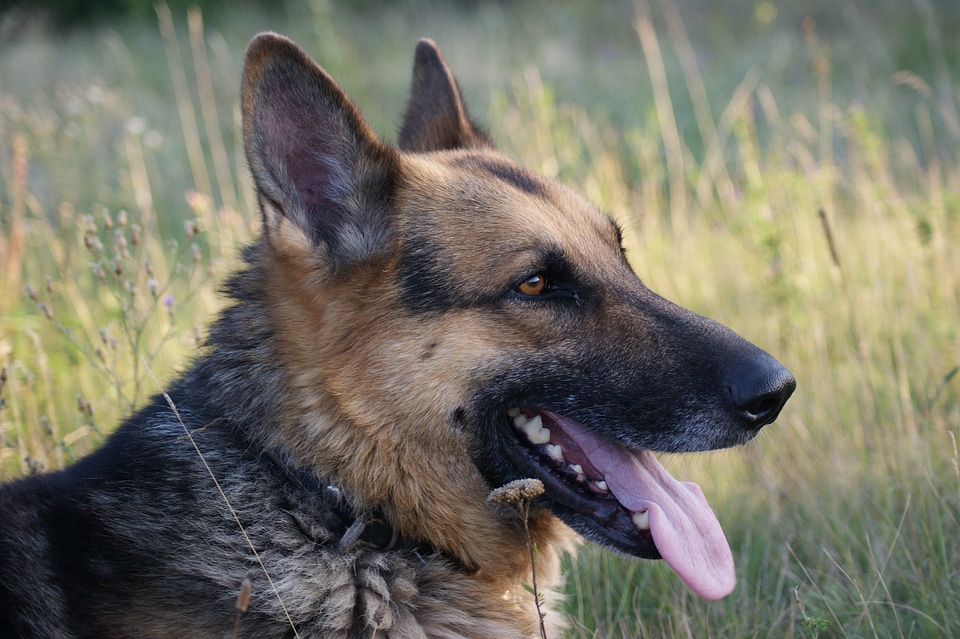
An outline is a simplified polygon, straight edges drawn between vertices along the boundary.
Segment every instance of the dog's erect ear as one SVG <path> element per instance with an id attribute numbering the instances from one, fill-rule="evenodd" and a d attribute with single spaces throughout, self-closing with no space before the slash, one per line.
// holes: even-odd
<path id="1" fill-rule="evenodd" d="M 399 137 L 399 147 L 405 151 L 424 152 L 465 148 L 492 147 L 492 143 L 488 135 L 471 121 L 455 78 L 434 42 L 428 39 L 422 39 L 417 43 L 411 91 Z"/>
<path id="2" fill-rule="evenodd" d="M 241 89 L 244 144 L 264 218 L 264 231 L 268 238 L 289 237 L 292 230 L 298 242 L 319 246 L 338 264 L 358 262 L 383 250 L 391 241 L 393 230 L 390 208 L 395 180 L 400 167 L 398 153 L 378 140 L 358 111 L 332 79 L 295 44 L 282 36 L 265 32 L 252 39 L 246 52 Z"/>

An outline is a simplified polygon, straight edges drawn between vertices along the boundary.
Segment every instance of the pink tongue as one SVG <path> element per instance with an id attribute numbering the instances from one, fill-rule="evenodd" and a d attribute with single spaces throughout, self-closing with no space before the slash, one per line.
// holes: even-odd
<path id="1" fill-rule="evenodd" d="M 572 420 L 551 413 L 552 418 L 578 445 L 596 470 L 602 475 L 612 493 L 623 506 L 633 512 L 648 510 L 651 535 L 663 559 L 699 597 L 712 600 L 724 597 L 732 592 L 736 584 L 735 570 L 731 551 L 718 521 L 698 485 L 675 480 L 649 451 L 631 452 L 591 432 Z"/>

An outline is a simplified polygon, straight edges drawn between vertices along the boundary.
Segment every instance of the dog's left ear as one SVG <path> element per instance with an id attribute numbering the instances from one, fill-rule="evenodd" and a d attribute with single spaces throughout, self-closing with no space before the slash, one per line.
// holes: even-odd
<path id="1" fill-rule="evenodd" d="M 470 120 L 465 103 L 454 76 L 434 42 L 428 39 L 420 39 L 416 48 L 411 91 L 399 137 L 399 146 L 403 151 L 425 152 L 466 148 L 494 147 L 487 133 Z"/>
<path id="2" fill-rule="evenodd" d="M 400 169 L 399 153 L 379 140 L 334 80 L 291 40 L 268 32 L 255 37 L 247 48 L 241 88 L 244 144 L 263 215 L 265 235 L 273 247 L 309 251 L 319 248 L 332 268 L 360 262 L 389 248 L 393 235 L 392 194 Z"/>

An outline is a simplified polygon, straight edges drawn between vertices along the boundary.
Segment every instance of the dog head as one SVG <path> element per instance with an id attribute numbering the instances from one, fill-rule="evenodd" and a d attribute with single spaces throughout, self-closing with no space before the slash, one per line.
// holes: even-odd
<path id="1" fill-rule="evenodd" d="M 617 225 L 576 193 L 521 167 L 495 149 L 488 135 L 471 122 L 455 79 L 434 44 L 424 39 L 417 47 L 412 89 L 397 148 L 380 141 L 333 80 L 294 44 L 279 36 L 265 33 L 250 43 L 245 64 L 242 94 L 245 145 L 263 215 L 263 234 L 252 265 L 270 291 L 264 303 L 286 385 L 296 389 L 279 409 L 272 443 L 338 484 L 362 506 L 379 507 L 403 534 L 427 539 L 468 566 L 492 573 L 516 569 L 524 559 L 517 521 L 485 503 L 487 491 L 517 478 L 539 478 L 547 491 L 537 502 L 530 524 L 542 547 L 559 536 L 556 517 L 591 540 L 630 555 L 664 559 L 704 598 L 727 595 L 734 583 L 731 553 L 712 511 L 697 486 L 677 482 L 656 462 L 653 452 L 693 452 L 742 444 L 775 419 L 794 388 L 793 377 L 771 357 L 722 326 L 663 299 L 644 286 L 628 265 Z"/>

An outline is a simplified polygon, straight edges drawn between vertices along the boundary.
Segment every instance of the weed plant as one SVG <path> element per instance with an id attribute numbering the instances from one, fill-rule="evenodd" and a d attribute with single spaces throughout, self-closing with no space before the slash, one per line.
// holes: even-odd
<path id="1" fill-rule="evenodd" d="M 0 446 L 0 480 L 62 466 L 97 446 L 112 427 L 155 390 L 145 365 L 167 380 L 200 348 L 204 328 L 219 305 L 216 287 L 258 225 L 238 139 L 237 80 L 243 44 L 257 29 L 272 28 L 297 38 L 339 79 L 382 131 L 393 127 L 408 77 L 408 58 L 416 36 L 431 35 L 443 47 L 471 102 L 504 147 L 524 164 L 579 189 L 626 226 L 629 260 L 655 291 L 730 326 L 777 356 L 794 372 L 800 386 L 779 421 L 746 448 L 664 460 L 674 474 L 701 483 L 723 523 L 737 560 L 740 586 L 721 602 L 701 602 L 659 563 L 630 561 L 589 546 L 567 564 L 570 637 L 679 638 L 960 637 L 960 375 L 960 104 L 953 33 L 960 13 L 946 3 L 811 3 L 812 18 L 772 3 L 718 2 L 711 13 L 683 0 L 583 7 L 563 2 L 545 14 L 534 3 L 353 13 L 320 2 L 288 15 L 251 14 L 205 29 L 199 12 L 174 17 L 161 7 L 156 31 L 130 27 L 68 35 L 62 44 L 41 31 L 0 46 Z M 709 25 L 723 11 L 739 20 Z"/>

